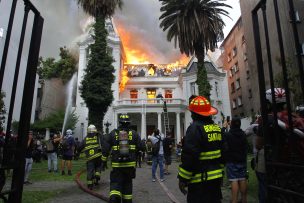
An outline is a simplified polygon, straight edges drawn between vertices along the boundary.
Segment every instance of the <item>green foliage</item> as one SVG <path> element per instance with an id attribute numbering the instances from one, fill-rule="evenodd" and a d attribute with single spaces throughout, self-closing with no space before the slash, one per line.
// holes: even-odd
<path id="1" fill-rule="evenodd" d="M 39 59 L 39 63 L 38 74 L 42 79 L 61 78 L 65 84 L 72 76 L 76 70 L 77 61 L 77 57 L 72 54 L 66 47 L 60 47 L 60 59 L 56 62 L 54 58 L 47 58 L 44 60 L 41 56 Z"/>
<path id="2" fill-rule="evenodd" d="M 95 125 L 100 132 L 103 128 L 102 123 L 104 116 L 108 108 L 113 100 L 113 93 L 111 89 L 112 84 L 114 81 L 114 68 L 112 64 L 114 60 L 107 52 L 107 31 L 105 27 L 105 19 L 101 17 L 97 17 L 94 26 L 94 32 L 95 32 L 92 36 L 95 42 L 89 46 L 91 52 L 89 56 L 88 63 L 82 83 L 81 89 L 81 95 L 87 105 L 89 112 L 89 122 Z"/>
<path id="3" fill-rule="evenodd" d="M 198 66 L 197 80 L 196 82 L 198 86 L 199 91 L 199 95 L 203 96 L 209 99 L 210 95 L 211 86 L 208 81 L 207 74 L 207 72 L 204 66 L 204 64 L 197 64 Z"/>
<path id="4" fill-rule="evenodd" d="M 39 121 L 37 121 L 33 124 L 32 129 L 37 130 L 46 130 L 44 129 L 49 128 L 52 130 L 57 131 L 61 131 L 62 129 L 63 124 L 64 120 L 65 112 L 64 110 L 59 110 L 56 112 L 51 114 L 44 119 Z M 72 113 L 68 116 L 67 121 L 66 129 L 74 129 L 76 124 L 78 120 L 78 118 L 75 112 L 70 112 Z"/>
<path id="5" fill-rule="evenodd" d="M 299 71 L 295 66 L 294 68 L 294 64 L 292 60 L 293 59 L 287 58 L 286 60 L 287 76 L 288 84 L 290 91 L 291 97 L 291 101 L 294 106 L 296 106 L 302 104 L 303 98 L 302 91 L 300 87 L 299 86 L 300 82 L 300 78 Z M 285 88 L 284 80 L 282 71 L 281 71 L 275 75 L 274 79 L 275 87 L 278 87 Z M 281 65 L 281 61 L 280 58 L 276 58 L 277 62 Z"/>
<path id="6" fill-rule="evenodd" d="M 109 18 L 110 17 L 114 14 L 116 7 L 120 7 L 121 9 L 122 4 L 122 0 L 82 0 L 78 0 L 78 4 L 82 7 L 85 12 L 95 17 L 97 16 L 101 16 L 105 18 Z"/>
<path id="7" fill-rule="evenodd" d="M 5 96 L 6 95 L 2 92 L 0 92 L 0 132 L 3 131 L 3 126 L 5 119 L 4 114 L 5 116 L 6 111 L 5 109 L 5 105 L 3 99 Z"/>

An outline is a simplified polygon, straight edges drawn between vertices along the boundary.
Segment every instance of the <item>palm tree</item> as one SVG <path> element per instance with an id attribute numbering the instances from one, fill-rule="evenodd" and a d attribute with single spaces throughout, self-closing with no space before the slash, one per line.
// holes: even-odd
<path id="1" fill-rule="evenodd" d="M 115 10 L 117 7 L 121 8 L 122 4 L 122 0 L 78 0 L 78 4 L 82 7 L 84 11 L 95 18 L 101 16 L 104 18 L 108 18 L 112 16 L 115 12 Z"/>
<path id="2" fill-rule="evenodd" d="M 106 19 L 111 17 L 114 13 L 116 8 L 122 6 L 122 0 L 77 0 L 79 5 L 82 7 L 85 12 L 95 17 L 94 32 L 92 36 L 94 43 L 89 46 L 90 52 L 88 63 L 85 70 L 85 74 L 81 83 L 81 95 L 87 105 L 89 112 L 89 122 L 95 125 L 99 131 L 103 132 L 103 118 L 113 100 L 113 93 L 111 89 L 112 84 L 115 78 L 113 74 L 115 70 L 112 64 L 114 60 L 107 50 L 107 39 L 108 33 L 105 26 Z"/>
<path id="3" fill-rule="evenodd" d="M 161 9 L 162 14 L 159 19 L 161 20 L 160 26 L 165 32 L 167 29 L 167 40 L 170 41 L 174 38 L 175 48 L 178 45 L 181 52 L 189 56 L 194 55 L 198 58 L 198 64 L 197 83 L 199 87 L 199 95 L 209 96 L 211 87 L 207 80 L 207 73 L 204 67 L 205 50 L 214 50 L 217 46 L 217 42 L 224 38 L 223 29 L 225 25 L 222 19 L 222 16 L 228 16 L 229 13 L 223 8 L 232 8 L 228 5 L 222 2 L 226 0 L 160 0 L 162 4 Z"/>

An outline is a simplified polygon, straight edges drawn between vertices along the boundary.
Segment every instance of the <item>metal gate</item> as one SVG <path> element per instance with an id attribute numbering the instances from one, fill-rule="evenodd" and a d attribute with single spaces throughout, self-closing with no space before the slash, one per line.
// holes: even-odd
<path id="1" fill-rule="evenodd" d="M 39 12 L 29 0 L 18 1 L 16 0 L 12 0 L 10 10 L 6 35 L 1 62 L 0 73 L 0 90 L 2 90 L 5 72 L 14 69 L 12 78 L 9 78 L 13 83 L 9 102 L 6 131 L 4 146 L 2 147 L 1 154 L 2 160 L 0 164 L 0 179 L 1 185 L 0 194 L 0 198 L 7 202 L 22 202 L 22 196 L 24 177 L 25 154 L 27 145 L 28 134 L 32 109 L 33 98 L 36 76 L 43 24 L 44 21 Z M 25 70 L 24 80 L 22 98 L 18 131 L 18 137 L 13 140 L 11 133 L 11 126 L 17 87 L 19 75 L 21 61 L 24 56 L 25 48 L 28 50 L 28 54 Z M 12 40 L 17 40 L 12 38 L 12 31 L 20 33 L 15 61 L 15 67 L 8 66 L 8 56 L 12 48 Z M 15 21 L 16 8 L 22 1 L 24 8 L 22 23 L 22 27 L 16 26 L 13 28 L 13 24 L 20 23 Z M 30 43 L 26 48 L 25 36 L 29 33 Z M 5 178 L 5 176 L 8 170 L 12 171 L 12 178 Z M 2 14 L 2 18 L 6 11 L 0 11 Z M 0 0 L 0 4 L 4 2 Z"/>
<path id="2" fill-rule="evenodd" d="M 267 196 L 267 202 L 304 202 L 304 155 L 303 151 L 304 147 L 303 137 L 299 136 L 295 131 L 295 119 L 293 109 L 294 109 L 293 94 L 290 88 L 290 68 L 294 68 L 298 73 L 298 78 L 292 78 L 299 80 L 299 88 L 302 94 L 301 103 L 304 104 L 303 100 L 304 86 L 304 78 L 301 46 L 299 42 L 295 10 L 293 0 L 288 0 L 288 4 L 290 15 L 290 29 L 292 29 L 294 45 L 293 49 L 296 54 L 292 62 L 296 65 L 289 68 L 284 47 L 284 39 L 281 26 L 280 14 L 282 7 L 278 7 L 278 0 L 261 0 L 252 11 L 252 16 L 257 66 L 259 82 L 260 99 L 262 118 L 263 128 L 262 127 L 265 143 L 264 148 L 265 152 L 266 172 Z M 266 108 L 266 97 L 265 92 L 269 87 L 274 93 L 275 83 L 273 64 L 273 57 L 274 51 L 270 42 L 270 37 L 276 37 L 278 43 L 280 63 L 282 68 L 281 71 L 283 78 L 283 84 L 282 88 L 285 88 L 286 94 L 286 102 L 287 108 L 286 119 L 289 126 L 284 133 L 279 125 L 278 118 L 278 111 L 274 96 L 272 96 L 272 102 L 276 105 L 272 105 L 272 114 Z M 270 18 L 274 19 L 277 36 L 269 35 L 269 23 Z M 267 5 L 273 4 L 273 15 L 269 17 L 269 9 Z M 269 121 L 269 115 L 272 115 L 274 123 Z M 267 60 L 267 64 L 263 63 Z"/>

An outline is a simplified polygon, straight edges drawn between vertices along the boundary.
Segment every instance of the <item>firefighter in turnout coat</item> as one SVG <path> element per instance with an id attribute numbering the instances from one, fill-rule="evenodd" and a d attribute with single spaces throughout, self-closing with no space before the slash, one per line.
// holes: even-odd
<path id="1" fill-rule="evenodd" d="M 104 138 L 104 145 L 102 151 L 102 159 L 105 163 L 111 151 L 111 158 L 112 170 L 110 176 L 110 201 L 108 202 L 115 203 L 128 202 L 132 202 L 132 181 L 135 177 L 136 171 L 135 167 L 136 165 L 136 153 L 140 148 L 140 142 L 141 140 L 139 136 L 135 131 L 130 129 L 130 120 L 128 114 L 123 114 L 119 116 L 119 127 L 110 132 L 110 134 Z M 103 163 L 104 167 L 107 164 Z"/>
<path id="2" fill-rule="evenodd" d="M 90 190 L 92 190 L 94 184 L 97 185 L 99 180 L 100 180 L 100 176 L 102 165 L 101 167 L 102 162 L 101 157 L 101 143 L 100 138 L 98 135 L 96 127 L 93 125 L 89 125 L 87 131 L 87 135 L 82 142 L 80 146 L 80 150 L 85 153 L 87 161 L 86 163 L 87 167 L 87 185 Z"/>
<path id="3" fill-rule="evenodd" d="M 189 105 L 189 109 L 191 112 L 191 116 L 193 120 L 192 124 L 188 127 L 182 148 L 181 161 L 182 162 L 179 168 L 178 176 L 179 182 L 179 187 L 182 193 L 187 194 L 187 203 L 214 203 L 221 202 L 221 185 L 223 169 L 221 152 L 222 144 L 222 139 L 221 128 L 213 122 L 211 116 L 217 114 L 218 110 L 212 107 L 207 99 L 201 96 L 197 96 L 196 98 L 192 99 Z"/>

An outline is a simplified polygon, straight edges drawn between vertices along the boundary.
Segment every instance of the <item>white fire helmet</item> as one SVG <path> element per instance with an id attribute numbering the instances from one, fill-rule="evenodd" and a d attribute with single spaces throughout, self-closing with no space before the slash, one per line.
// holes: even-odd
<path id="1" fill-rule="evenodd" d="M 275 101 L 277 104 L 282 103 L 286 103 L 286 96 L 285 89 L 281 88 L 274 88 L 274 91 Z M 268 89 L 266 92 L 266 98 L 271 104 L 272 102 L 272 93 L 271 89 Z"/>
<path id="2" fill-rule="evenodd" d="M 96 133 L 97 131 L 96 127 L 94 126 L 96 125 L 92 125 L 92 124 L 88 126 L 88 131 L 87 129 L 88 133 Z"/>
<path id="3" fill-rule="evenodd" d="M 73 134 L 71 133 L 73 133 L 71 129 L 68 129 L 66 132 L 67 137 L 68 136 Z"/>

